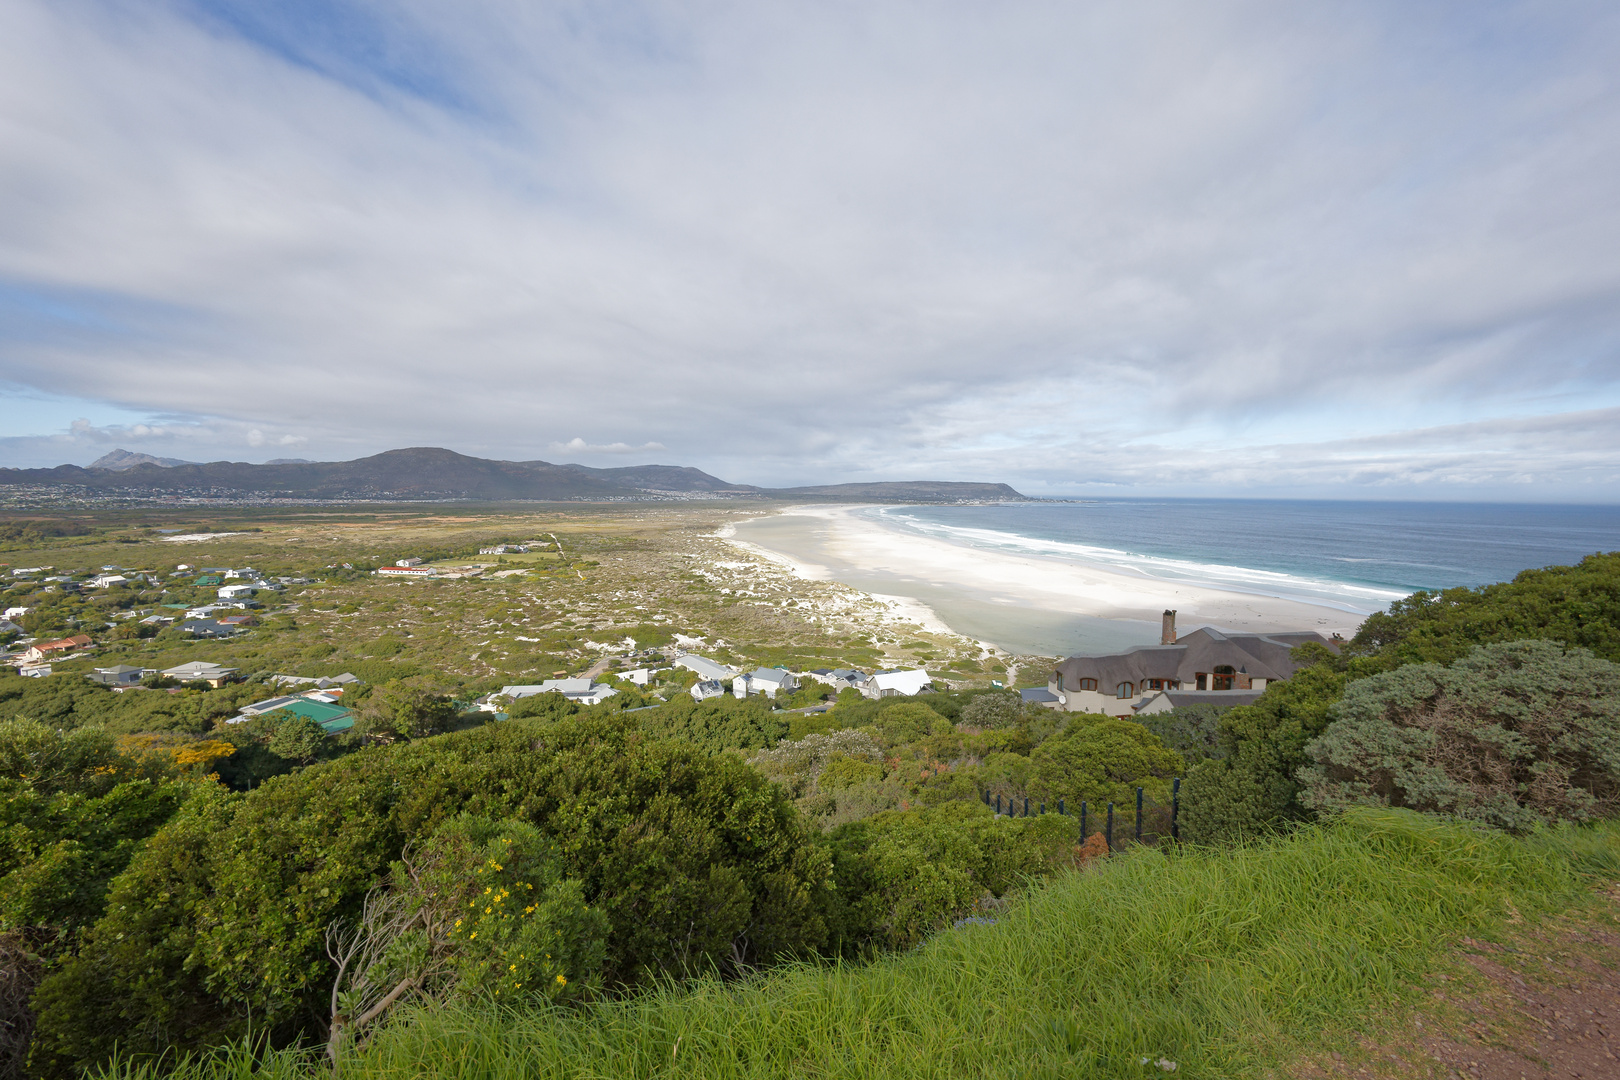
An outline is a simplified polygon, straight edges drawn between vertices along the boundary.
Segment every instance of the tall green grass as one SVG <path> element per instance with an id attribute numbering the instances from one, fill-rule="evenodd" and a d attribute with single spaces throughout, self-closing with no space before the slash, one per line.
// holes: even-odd
<path id="1" fill-rule="evenodd" d="M 905 1078 L 1164 1077 L 1159 1061 L 1175 1062 L 1177 1078 L 1252 1076 L 1325 1029 L 1340 1027 L 1412 991 L 1458 934 L 1490 937 L 1515 909 L 1528 918 L 1575 904 L 1591 875 L 1620 876 L 1620 826 L 1565 829 L 1521 840 L 1394 811 L 1359 811 L 1333 822 L 1235 850 L 1136 851 L 1032 889 L 994 924 L 942 932 L 917 950 L 866 965 L 806 964 L 780 968 L 743 983 L 696 982 L 571 1012 L 516 1012 L 487 1008 L 420 1010 L 398 1020 L 338 1070 L 343 1079 L 455 1078 L 814 1077 Z M 286 1050 L 259 1058 L 239 1049 L 179 1064 L 176 1076 L 205 1080 L 254 1074 L 276 1080 L 323 1075 L 314 1056 Z M 168 1069 L 135 1063 L 108 1070 L 124 1080 L 156 1076 Z"/>

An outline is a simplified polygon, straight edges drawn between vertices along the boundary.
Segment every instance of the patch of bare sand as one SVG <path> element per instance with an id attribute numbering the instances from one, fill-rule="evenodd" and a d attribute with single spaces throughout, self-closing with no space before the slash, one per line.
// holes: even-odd
<path id="1" fill-rule="evenodd" d="M 1452 973 L 1438 975 L 1429 1002 L 1350 1051 L 1302 1062 L 1284 1074 L 1297 1080 L 1422 1078 L 1426 1080 L 1620 1080 L 1620 887 L 1609 889 L 1598 910 L 1522 931 L 1505 945 L 1465 939 L 1457 951 Z"/>

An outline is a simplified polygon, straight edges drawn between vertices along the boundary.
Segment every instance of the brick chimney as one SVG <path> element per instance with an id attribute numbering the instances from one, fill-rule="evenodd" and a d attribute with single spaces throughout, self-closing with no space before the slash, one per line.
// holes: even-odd
<path id="1" fill-rule="evenodd" d="M 1176 618 L 1176 610 L 1164 610 L 1162 618 L 1161 645 L 1172 645 L 1176 643 L 1177 637 L 1175 622 Z"/>

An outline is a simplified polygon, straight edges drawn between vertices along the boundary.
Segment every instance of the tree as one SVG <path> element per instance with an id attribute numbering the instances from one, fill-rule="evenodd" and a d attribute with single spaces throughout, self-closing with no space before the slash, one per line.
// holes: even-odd
<path id="1" fill-rule="evenodd" d="M 290 715 L 280 720 L 267 744 L 267 748 L 279 757 L 305 765 L 310 764 L 319 756 L 327 739 L 327 733 L 316 720 L 300 715 Z"/>
<path id="2" fill-rule="evenodd" d="M 963 706 L 960 721 L 963 725 L 988 729 L 1015 727 L 1022 718 L 1023 704 L 1020 696 L 1015 691 L 985 693 L 976 695 Z"/>
<path id="3" fill-rule="evenodd" d="M 1518 832 L 1546 822 L 1610 816 L 1620 807 L 1620 665 L 1595 658 L 1587 649 L 1567 649 L 1553 642 L 1529 641 L 1478 646 L 1449 667 L 1431 663 L 1410 665 L 1351 684 L 1324 733 L 1304 748 L 1311 763 L 1299 771 L 1304 805 L 1333 811 L 1356 805 L 1385 805 L 1455 816 Z"/>
<path id="4" fill-rule="evenodd" d="M 1163 801 L 1168 795 L 1169 780 L 1180 774 L 1184 766 L 1181 756 L 1163 746 L 1161 740 L 1141 725 L 1121 718 L 1076 716 L 1064 732 L 1045 741 L 1031 752 L 1033 771 L 1031 793 L 1052 803 L 1061 798 L 1077 806 L 1083 799 L 1098 807 L 1110 801 L 1124 805 L 1133 799 L 1134 787 L 1143 786 L 1156 799 Z"/>
<path id="5" fill-rule="evenodd" d="M 359 708 L 356 727 L 364 734 L 385 742 L 426 737 L 447 729 L 457 714 L 448 697 L 408 683 L 394 681 L 374 689 Z"/>

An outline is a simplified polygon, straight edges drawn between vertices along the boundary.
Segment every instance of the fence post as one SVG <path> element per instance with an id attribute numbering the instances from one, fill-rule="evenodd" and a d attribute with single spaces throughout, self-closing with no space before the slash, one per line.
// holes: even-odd
<path id="1" fill-rule="evenodd" d="M 1065 804 L 1065 800 L 1060 798 L 1058 802 L 1058 812 L 1060 816 L 1066 815 Z"/>
<path id="2" fill-rule="evenodd" d="M 1080 817 L 1081 835 L 1082 843 L 1087 837 L 1087 816 L 1088 806 L 1087 801 L 1083 800 L 1080 809 Z"/>
<path id="3" fill-rule="evenodd" d="M 1039 815 L 1044 816 L 1046 812 L 1046 804 L 1044 801 L 1039 804 Z"/>
<path id="4" fill-rule="evenodd" d="M 1030 814 L 1030 799 L 1026 796 L 1023 801 L 1024 802 L 1023 809 L 1023 816 L 1027 818 Z"/>
<path id="5" fill-rule="evenodd" d="M 1171 834 L 1173 840 L 1179 841 L 1179 791 L 1182 779 L 1178 777 L 1173 779 L 1172 794 Z"/>
<path id="6" fill-rule="evenodd" d="M 1136 787 L 1136 796 L 1135 839 L 1139 844 L 1142 840 L 1143 818 L 1143 804 L 1144 796 L 1142 787 Z"/>
<path id="7" fill-rule="evenodd" d="M 1114 823 L 1114 814 L 1115 804 L 1109 801 L 1107 808 L 1106 840 L 1109 852 L 1111 855 L 1114 849 L 1113 839 Z"/>
<path id="8" fill-rule="evenodd" d="M 998 816 L 1002 813 L 1002 798 L 999 792 L 996 796 L 995 809 Z"/>

